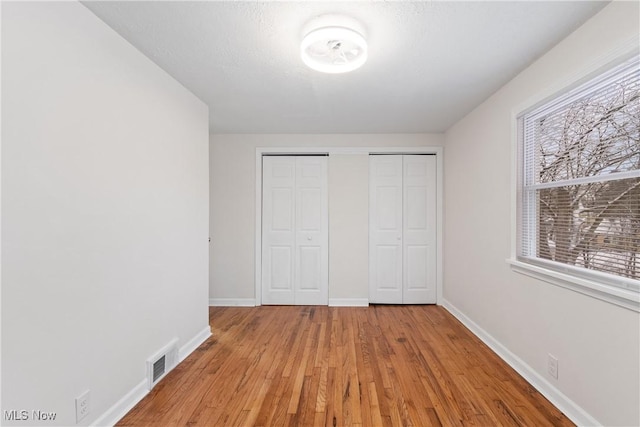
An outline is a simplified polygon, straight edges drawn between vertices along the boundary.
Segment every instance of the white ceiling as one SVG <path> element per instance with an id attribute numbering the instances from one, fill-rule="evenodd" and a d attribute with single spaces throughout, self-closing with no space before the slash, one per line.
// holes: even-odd
<path id="1" fill-rule="evenodd" d="M 311 1 L 286 2 L 224 1 L 213 2 L 91 1 L 83 4 L 206 103 L 210 110 L 210 131 L 217 133 L 411 133 L 444 131 L 602 8 L 607 3 L 588 1 L 512 2 L 364 1 L 357 2 Z M 351 73 L 338 75 L 322 74 L 307 68 L 300 60 L 299 49 L 303 26 L 312 18 L 328 13 L 345 14 L 362 22 L 369 45 L 369 59 L 362 68 Z"/>

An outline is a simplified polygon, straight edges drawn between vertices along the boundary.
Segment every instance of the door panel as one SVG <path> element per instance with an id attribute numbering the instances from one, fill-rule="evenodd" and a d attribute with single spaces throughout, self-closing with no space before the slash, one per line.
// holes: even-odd
<path id="1" fill-rule="evenodd" d="M 264 156 L 263 161 L 263 203 L 262 270 L 263 304 L 303 304 L 324 305 L 328 304 L 328 231 L 327 160 L 325 156 Z"/>
<path id="2" fill-rule="evenodd" d="M 282 247 L 274 246 L 270 246 L 270 278 L 271 288 L 278 291 L 282 291 L 291 290 L 292 277 L 291 273 L 292 257 L 291 248 L 287 246 Z"/>
<path id="3" fill-rule="evenodd" d="M 398 216 L 397 207 L 401 201 L 401 192 L 398 186 L 379 186 L 376 191 L 376 213 L 377 229 L 381 231 L 383 230 L 398 231 L 402 225 L 398 222 L 401 221 L 401 216 Z"/>
<path id="4" fill-rule="evenodd" d="M 305 232 L 310 231 L 321 232 L 322 228 L 322 192 L 320 188 L 303 188 L 299 190 L 300 216 L 300 230 Z"/>
<path id="5" fill-rule="evenodd" d="M 263 157 L 263 204 L 262 275 L 263 293 L 262 298 L 264 304 L 294 304 L 294 291 L 293 287 L 294 275 L 295 231 L 294 225 L 295 211 L 295 157 Z"/>
<path id="6" fill-rule="evenodd" d="M 374 303 L 396 303 L 419 304 L 436 302 L 435 248 L 436 206 L 436 157 L 428 155 L 370 155 L 370 301 Z"/>
<path id="7" fill-rule="evenodd" d="M 369 217 L 370 237 L 369 247 L 370 259 L 369 271 L 370 279 L 370 303 L 402 303 L 402 297 L 402 166 L 402 156 L 390 156 L 370 156 L 370 213 Z"/>
<path id="8" fill-rule="evenodd" d="M 397 279 L 401 272 L 402 263 L 401 260 L 402 255 L 400 245 L 387 246 L 381 245 L 377 245 L 375 249 L 376 250 L 375 263 L 376 273 L 378 285 L 378 289 L 396 291 L 398 288 L 398 283 Z"/>
<path id="9" fill-rule="evenodd" d="M 413 304 L 436 303 L 435 251 L 436 237 L 436 157 L 429 155 L 403 155 L 403 182 L 404 186 L 403 199 L 403 273 L 403 303 Z"/>
<path id="10" fill-rule="evenodd" d="M 296 305 L 328 305 L 328 205 L 327 182 L 327 156 L 298 156 L 296 160 L 296 231 L 295 236 L 297 257 L 296 262 L 294 288 L 294 300 Z"/>
<path id="11" fill-rule="evenodd" d="M 321 256 L 319 247 L 305 246 L 301 246 L 299 250 L 300 278 L 300 283 L 299 288 L 302 290 L 316 290 L 320 288 L 321 266 Z"/>
<path id="12" fill-rule="evenodd" d="M 292 214 L 293 200 L 293 191 L 289 188 L 272 188 L 271 193 L 272 206 L 271 213 L 271 231 L 293 231 L 293 218 Z"/>
<path id="13" fill-rule="evenodd" d="M 425 230 L 427 225 L 427 218 L 425 214 L 427 206 L 427 197 L 428 195 L 425 186 L 408 186 L 406 189 L 407 204 L 406 202 L 406 226 L 407 230 Z"/>
<path id="14" fill-rule="evenodd" d="M 425 261 L 428 255 L 428 247 L 425 245 L 407 245 L 405 256 L 407 259 L 407 290 L 419 290 L 426 289 L 427 279 L 427 264 Z"/>

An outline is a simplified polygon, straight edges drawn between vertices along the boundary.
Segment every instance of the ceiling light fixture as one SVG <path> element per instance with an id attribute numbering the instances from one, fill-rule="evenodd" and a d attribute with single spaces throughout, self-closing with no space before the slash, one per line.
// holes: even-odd
<path id="1" fill-rule="evenodd" d="M 368 46 L 363 34 L 352 27 L 360 27 L 356 22 L 345 17 L 333 15 L 325 15 L 314 20 L 306 28 L 313 28 L 307 32 L 301 44 L 301 58 L 306 65 L 315 70 L 326 73 L 343 73 L 352 71 L 362 66 L 367 61 Z M 326 24 L 333 21 L 333 25 Z"/>

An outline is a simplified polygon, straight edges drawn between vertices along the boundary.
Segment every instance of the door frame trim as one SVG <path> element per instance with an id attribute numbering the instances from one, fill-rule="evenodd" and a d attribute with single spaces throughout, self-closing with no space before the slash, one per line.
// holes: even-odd
<path id="1" fill-rule="evenodd" d="M 436 305 L 442 305 L 443 299 L 442 287 L 443 283 L 443 239 L 443 162 L 444 148 L 440 146 L 418 146 L 416 147 L 256 147 L 255 158 L 255 227 L 254 268 L 255 302 L 256 307 L 262 305 L 262 194 L 262 155 L 310 155 L 314 154 L 321 155 L 344 154 L 436 154 L 436 205 Z M 328 290 L 330 293 L 330 281 Z M 328 299 L 331 301 L 331 294 Z"/>

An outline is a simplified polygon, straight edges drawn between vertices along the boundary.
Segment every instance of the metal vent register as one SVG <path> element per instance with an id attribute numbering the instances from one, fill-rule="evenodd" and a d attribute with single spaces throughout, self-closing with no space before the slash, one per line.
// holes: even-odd
<path id="1" fill-rule="evenodd" d="M 165 372 L 165 362 L 166 356 L 163 355 L 162 357 L 153 364 L 153 383 L 155 383 Z"/>
<path id="2" fill-rule="evenodd" d="M 152 357 L 147 360 L 147 373 L 148 389 L 151 390 L 155 385 L 158 382 L 178 364 L 178 349 L 177 344 L 178 340 L 174 339 Z"/>

